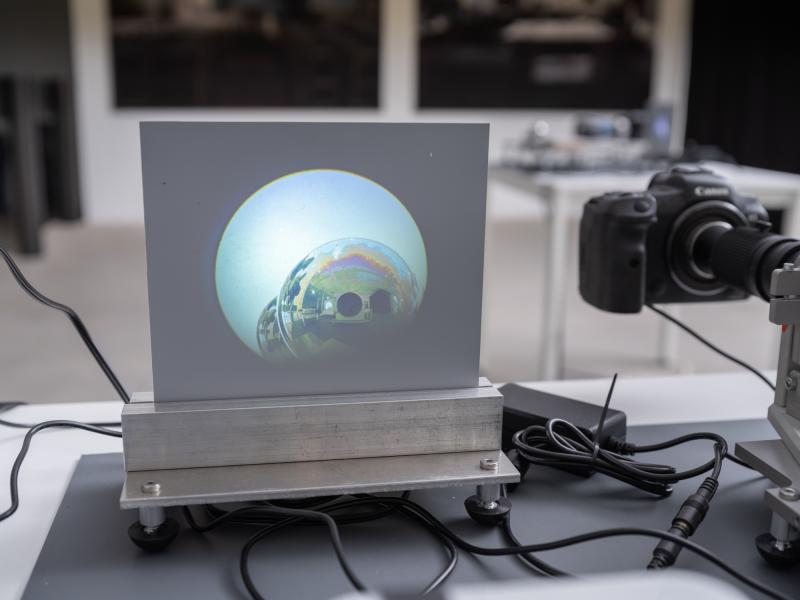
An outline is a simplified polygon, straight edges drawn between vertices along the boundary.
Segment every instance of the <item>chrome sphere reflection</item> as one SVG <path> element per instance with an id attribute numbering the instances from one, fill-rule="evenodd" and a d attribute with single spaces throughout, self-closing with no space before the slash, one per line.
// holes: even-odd
<path id="1" fill-rule="evenodd" d="M 258 345 L 264 358 L 303 358 L 336 353 L 344 349 L 360 347 L 410 321 L 418 309 L 421 299 L 421 292 L 414 274 L 399 254 L 387 246 L 376 241 L 359 238 L 344 238 L 329 242 L 312 251 L 291 270 L 282 286 L 278 297 L 271 300 L 262 311 L 257 327 Z"/>

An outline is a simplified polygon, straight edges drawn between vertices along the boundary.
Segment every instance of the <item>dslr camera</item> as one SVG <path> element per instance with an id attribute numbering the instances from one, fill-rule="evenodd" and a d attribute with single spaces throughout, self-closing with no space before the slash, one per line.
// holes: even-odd
<path id="1" fill-rule="evenodd" d="M 646 191 L 631 193 L 612 192 L 590 199 L 584 207 L 580 228 L 579 274 L 581 295 L 589 304 L 606 311 L 620 313 L 638 313 L 644 304 L 739 300 L 754 294 L 768 300 L 771 272 L 787 262 L 794 262 L 800 252 L 800 241 L 772 233 L 767 212 L 757 199 L 736 193 L 723 178 L 702 167 L 676 166 L 653 177 Z"/>

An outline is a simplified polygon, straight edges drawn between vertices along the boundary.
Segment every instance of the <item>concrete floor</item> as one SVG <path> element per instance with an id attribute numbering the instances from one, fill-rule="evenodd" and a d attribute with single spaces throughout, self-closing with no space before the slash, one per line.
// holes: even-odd
<path id="1" fill-rule="evenodd" d="M 45 252 L 41 257 L 20 259 L 20 265 L 32 283 L 45 294 L 78 310 L 94 338 L 129 391 L 152 389 L 143 230 L 135 226 L 115 227 L 51 224 L 44 229 Z M 537 378 L 539 320 L 546 235 L 539 209 L 529 202 L 496 193 L 491 196 L 487 231 L 482 356 L 482 373 L 496 381 L 533 380 Z M 0 273 L 0 401 L 53 402 L 113 399 L 113 392 L 65 317 L 34 302 L 19 289 L 4 268 Z M 706 372 L 738 369 L 685 336 L 680 337 L 678 364 L 672 370 L 658 364 L 656 353 L 659 320 L 653 315 L 620 316 L 605 314 L 587 305 L 578 297 L 576 259 L 573 253 L 569 275 L 572 284 L 567 298 L 568 334 L 566 349 L 566 376 L 571 377 L 606 376 L 617 370 L 624 376 L 681 372 Z M 762 368 L 774 368 L 777 332 L 767 319 L 767 304 L 755 299 L 746 302 L 684 306 L 680 316 L 719 345 Z"/>

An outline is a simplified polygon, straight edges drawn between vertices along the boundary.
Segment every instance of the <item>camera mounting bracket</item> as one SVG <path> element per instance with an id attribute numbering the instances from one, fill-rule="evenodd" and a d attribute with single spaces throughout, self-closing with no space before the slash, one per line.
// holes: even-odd
<path id="1" fill-rule="evenodd" d="M 771 562 L 784 565 L 800 562 L 800 269 L 794 264 L 788 263 L 773 272 L 770 287 L 770 321 L 782 326 L 775 395 L 774 400 L 768 411 L 768 419 L 781 439 L 740 443 L 736 445 L 735 455 L 780 487 L 765 490 L 765 502 L 772 514 L 770 533 L 757 538 L 757 546 L 763 557 Z"/>

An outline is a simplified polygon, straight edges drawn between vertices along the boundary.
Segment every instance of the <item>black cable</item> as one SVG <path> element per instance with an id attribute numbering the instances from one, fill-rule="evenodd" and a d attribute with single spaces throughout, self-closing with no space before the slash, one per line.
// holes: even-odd
<path id="1" fill-rule="evenodd" d="M 252 597 L 256 600 L 261 600 L 263 597 L 255 586 L 250 573 L 249 562 L 250 553 L 256 544 L 270 534 L 286 526 L 301 523 L 303 519 L 293 518 L 277 522 L 265 528 L 249 539 L 240 556 L 240 572 L 246 588 Z M 458 559 L 458 552 L 453 542 L 439 535 L 432 530 L 438 540 L 443 543 L 449 554 L 449 560 L 444 569 L 426 586 L 420 595 L 427 595 L 442 585 L 455 569 Z M 427 524 L 423 522 L 426 527 L 431 529 Z"/>
<path id="2" fill-rule="evenodd" d="M 648 308 L 667 320 L 674 324 L 713 351 L 736 364 L 749 371 L 760 379 L 775 392 L 775 385 L 753 366 L 723 350 L 711 342 L 682 322 L 673 316 L 649 303 L 645 304 Z"/>
<path id="3" fill-rule="evenodd" d="M 723 458 L 728 452 L 727 443 L 723 437 L 711 432 L 692 433 L 659 443 L 644 445 L 638 445 L 613 437 L 604 440 L 602 434 L 617 378 L 616 373 L 612 380 L 595 434 L 588 434 L 570 422 L 556 418 L 547 420 L 544 425 L 533 425 L 517 432 L 512 437 L 512 443 L 520 460 L 533 464 L 572 471 L 600 473 L 647 492 L 663 497 L 671 495 L 673 483 L 697 476 L 711 470 L 710 479 L 717 480 L 721 471 Z M 714 458 L 698 467 L 680 472 L 672 466 L 639 462 L 629 457 L 634 454 L 667 449 L 686 442 L 705 439 L 715 442 Z"/>
<path id="4" fill-rule="evenodd" d="M 516 555 L 519 560 L 539 574 L 552 577 L 565 577 L 570 575 L 564 571 L 556 568 L 531 553 L 521 553 Z M 521 547 L 522 545 L 515 535 L 511 528 L 510 513 L 502 524 L 503 532 L 510 544 L 516 547 Z"/>
<path id="5" fill-rule="evenodd" d="M 301 520 L 300 518 L 287 518 L 263 529 L 248 540 L 242 549 L 239 562 L 240 572 L 244 586 L 251 597 L 255 600 L 264 600 L 264 596 L 259 591 L 252 579 L 249 569 L 248 559 L 253 547 L 257 542 L 276 530 Z"/>
<path id="6" fill-rule="evenodd" d="M 84 423 L 74 421 L 62 420 L 52 420 L 37 424 L 28 430 L 23 440 L 22 445 L 12 466 L 10 477 L 10 492 L 11 502 L 10 507 L 0 514 L 0 523 L 15 513 L 19 505 L 19 494 L 18 483 L 19 473 L 24 459 L 27 454 L 32 439 L 35 434 L 45 429 L 56 427 L 67 427 L 80 429 L 91 432 L 114 437 L 122 437 L 121 432 L 107 429 Z"/>
<path id="7" fill-rule="evenodd" d="M 0 255 L 5 261 L 12 275 L 21 288 L 36 301 L 50 308 L 64 313 L 71 322 L 95 360 L 124 403 L 130 403 L 129 395 L 95 344 L 83 322 L 74 310 L 70 307 L 50 299 L 37 290 L 25 277 L 7 250 L 0 246 Z"/>
<path id="8" fill-rule="evenodd" d="M 613 478 L 649 493 L 664 497 L 671 494 L 673 483 L 695 477 L 709 471 L 716 477 L 721 469 L 721 457 L 717 457 L 695 468 L 679 471 L 669 465 L 639 462 L 629 457 L 633 454 L 670 448 L 686 442 L 698 440 L 711 440 L 724 456 L 727 452 L 727 443 L 723 437 L 711 432 L 701 432 L 689 434 L 660 443 L 640 446 L 624 442 L 612 442 L 605 447 L 595 447 L 595 441 L 570 422 L 559 419 L 551 419 L 544 425 L 535 425 L 519 431 L 512 437 L 512 441 L 519 454 L 520 458 L 536 465 L 575 470 L 591 470 Z"/>
<path id="9" fill-rule="evenodd" d="M 36 301 L 52 309 L 62 312 L 68 317 L 89 351 L 124 403 L 129 403 L 130 398 L 127 392 L 95 344 L 83 322 L 74 310 L 70 307 L 50 299 L 37 290 L 26 278 L 6 249 L 0 247 L 0 255 L 4 260 L 14 278 L 21 288 Z M 87 423 L 65 420 L 51 420 L 36 424 L 15 422 L 0 419 L 0 425 L 8 427 L 28 430 L 12 467 L 10 475 L 10 494 L 11 502 L 9 508 L 0 514 L 0 523 L 15 513 L 19 506 L 19 490 L 18 485 L 19 473 L 33 436 L 44 429 L 59 427 L 75 428 L 113 437 L 122 437 L 121 432 L 104 428 L 121 425 L 117 422 Z M 4 412 L 23 403 L 6 403 L 0 412 Z"/>
<path id="10" fill-rule="evenodd" d="M 25 423 L 13 422 L 2 419 L 0 419 L 0 426 L 3 426 L 11 428 L 26 429 L 30 429 L 38 425 L 37 423 Z M 84 424 L 100 427 L 120 427 L 122 422 L 116 421 L 117 422 L 112 421 L 110 422 L 89 422 Z"/>
<path id="11" fill-rule="evenodd" d="M 517 542 L 511 547 L 488 548 L 473 544 L 461 538 L 423 507 L 405 498 L 385 497 L 361 497 L 346 502 L 348 508 L 360 505 L 397 505 L 402 507 L 404 513 L 412 516 L 443 538 L 449 539 L 456 547 L 474 554 L 489 556 L 522 555 L 559 549 L 582 543 L 615 537 L 630 536 L 648 537 L 668 541 L 690 551 L 713 564 L 743 584 L 776 600 L 789 600 L 788 596 L 742 573 L 712 552 L 702 546 L 676 535 L 666 532 L 647 528 L 621 527 L 589 532 L 557 540 L 542 543 L 522 545 Z M 247 560 L 254 545 L 272 532 L 300 519 L 290 518 L 273 524 L 259 532 L 248 541 L 247 552 L 243 550 L 240 565 L 246 586 L 255 599 L 262 597 L 253 584 L 247 565 Z M 254 507 L 259 511 L 269 507 Z M 334 529 L 338 526 L 333 520 Z"/>
<path id="12" fill-rule="evenodd" d="M 476 555 L 495 556 L 515 555 L 555 550 L 586 542 L 616 537 L 631 536 L 647 537 L 670 541 L 710 562 L 743 584 L 775 600 L 790 600 L 790 597 L 742 573 L 712 552 L 704 547 L 681 537 L 660 530 L 631 527 L 619 527 L 593 531 L 547 542 L 507 547 L 492 548 L 475 545 L 461 538 L 424 508 L 411 500 L 399 498 L 382 498 L 377 500 L 363 499 L 352 501 L 366 503 L 379 501 L 389 504 L 401 504 L 411 513 L 416 514 L 418 518 L 426 521 L 444 536 L 448 538 L 459 548 Z"/>
<path id="13" fill-rule="evenodd" d="M 191 528 L 198 532 L 203 533 L 214 529 L 225 523 L 241 525 L 256 525 L 260 526 L 272 524 L 277 520 L 274 516 L 258 509 L 262 507 L 280 506 L 288 501 L 284 500 L 279 505 L 277 501 L 263 501 L 256 505 L 245 505 L 229 511 L 223 510 L 212 504 L 203 505 L 211 519 L 206 524 L 202 525 L 197 522 L 187 507 L 183 509 L 184 516 Z M 289 506 L 286 508 L 307 508 L 315 510 L 335 512 L 350 509 L 348 503 L 343 501 L 341 496 L 305 499 L 300 501 L 293 500 L 288 502 L 301 504 L 301 506 Z M 376 510 L 356 514 L 350 513 L 334 517 L 339 525 L 359 524 L 385 517 L 398 511 L 400 507 L 383 507 Z M 316 525 L 320 523 L 300 520 L 298 525 Z M 407 491 L 402 493 L 401 498 L 408 498 L 411 493 Z M 372 498 L 375 496 L 364 496 Z"/>
<path id="14" fill-rule="evenodd" d="M 224 511 L 210 505 L 206 506 L 213 518 L 204 525 L 199 524 L 187 507 L 183 508 L 184 517 L 192 529 L 199 532 L 204 532 L 214 529 L 227 522 L 241 524 L 267 526 L 247 541 L 252 543 L 248 551 L 240 555 L 240 570 L 245 586 L 252 597 L 258 599 L 263 597 L 253 583 L 249 568 L 249 557 L 254 545 L 270 534 L 289 525 L 300 525 L 310 522 L 299 517 L 276 520 L 272 505 L 249 505 L 228 511 Z M 354 501 L 366 499 L 379 506 L 379 510 L 359 514 L 331 515 L 337 525 L 361 523 L 381 518 L 398 511 L 405 513 L 404 508 L 399 506 L 388 506 L 381 504 L 379 497 L 359 495 L 356 500 L 343 501 L 339 498 L 321 502 L 312 500 L 308 503 L 318 512 L 334 513 L 352 509 Z M 443 537 L 427 523 L 421 523 L 443 544 L 448 554 L 448 564 L 426 587 L 421 594 L 427 594 L 438 588 L 452 573 L 457 565 L 458 553 L 454 543 Z M 400 499 L 408 499 L 409 492 L 404 492 Z"/>
<path id="15" fill-rule="evenodd" d="M 550 419 L 543 425 L 534 425 L 516 433 L 512 438 L 519 459 L 530 463 L 573 471 L 598 472 L 650 493 L 664 497 L 672 494 L 672 485 L 679 481 L 695 477 L 710 470 L 710 474 L 692 495 L 686 499 L 672 520 L 668 533 L 686 539 L 694 535 L 704 519 L 719 485 L 719 479 L 724 459 L 728 453 L 727 442 L 723 437 L 711 432 L 692 433 L 657 443 L 638 445 L 614 438 L 603 440 L 602 432 L 617 376 L 615 373 L 604 405 L 596 432 L 588 435 L 570 422 L 560 419 Z M 679 472 L 672 466 L 638 462 L 628 457 L 632 454 L 659 451 L 695 440 L 709 440 L 714 442 L 714 458 L 698 467 Z M 648 565 L 648 569 L 662 569 L 672 567 L 684 547 L 669 540 L 660 540 Z M 529 556 L 526 562 L 532 565 Z"/>
<path id="16" fill-rule="evenodd" d="M 0 426 L 23 429 L 29 429 L 37 425 L 35 423 L 23 423 L 8 421 L 0 418 Z M 0 414 L 5 413 L 15 408 L 28 405 L 24 402 L 2 402 L 0 405 Z M 101 427 L 121 427 L 121 422 L 90 422 L 89 425 Z"/>
<path id="17" fill-rule="evenodd" d="M 335 521 L 331 516 L 324 512 L 306 509 L 299 509 L 283 508 L 274 506 L 268 507 L 259 507 L 260 511 L 267 512 L 288 517 L 321 521 L 327 526 L 334 551 L 344 573 L 355 589 L 363 592 L 367 589 L 357 576 L 346 558 L 338 527 Z M 246 567 L 249 554 L 258 542 L 271 533 L 280 524 L 276 524 L 263 529 L 249 539 L 242 549 L 241 554 L 242 576 L 248 590 L 252 594 L 258 594 Z M 257 598 L 261 596 L 257 595 L 253 596 Z"/>

